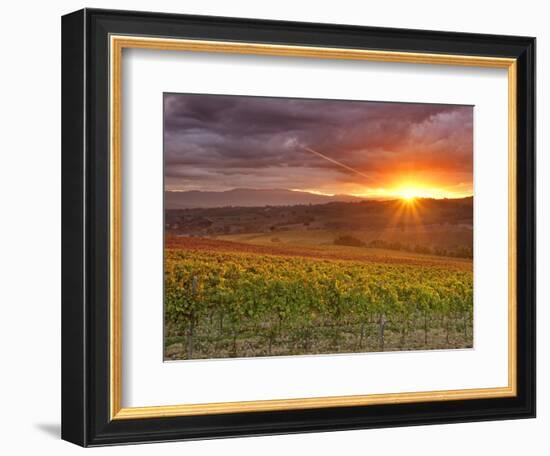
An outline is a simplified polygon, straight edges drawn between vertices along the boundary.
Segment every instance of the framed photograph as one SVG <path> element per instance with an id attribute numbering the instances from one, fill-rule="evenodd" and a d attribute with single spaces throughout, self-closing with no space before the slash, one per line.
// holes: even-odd
<path id="1" fill-rule="evenodd" d="M 535 417 L 535 38 L 86 9 L 62 17 L 62 265 L 62 438 L 83 446 Z"/>

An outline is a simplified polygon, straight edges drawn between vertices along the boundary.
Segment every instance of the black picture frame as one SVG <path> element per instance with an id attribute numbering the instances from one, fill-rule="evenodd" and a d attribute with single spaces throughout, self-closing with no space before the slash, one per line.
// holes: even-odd
<path id="1" fill-rule="evenodd" d="M 535 39 L 528 37 L 488 35 L 214 17 L 90 9 L 85 9 L 63 16 L 62 24 L 62 438 L 82 446 L 323 431 L 524 418 L 535 417 L 535 69 Z M 517 58 L 517 232 L 517 395 L 513 397 L 257 412 L 119 420 L 110 420 L 109 284 L 109 58 L 108 37 L 114 34 L 246 42 L 459 55 Z"/>

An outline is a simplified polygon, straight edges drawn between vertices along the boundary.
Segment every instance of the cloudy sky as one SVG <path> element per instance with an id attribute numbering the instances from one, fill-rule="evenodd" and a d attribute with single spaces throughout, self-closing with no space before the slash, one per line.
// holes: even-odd
<path id="1" fill-rule="evenodd" d="M 417 196 L 438 197 L 460 197 L 472 194 L 473 136 L 473 108 L 469 106 L 273 98 L 217 95 L 165 94 L 164 105 L 165 182 L 167 190 L 190 190 L 221 191 L 235 188 L 290 189 L 332 194 L 351 194 L 377 198 L 396 196 L 406 191 Z"/>

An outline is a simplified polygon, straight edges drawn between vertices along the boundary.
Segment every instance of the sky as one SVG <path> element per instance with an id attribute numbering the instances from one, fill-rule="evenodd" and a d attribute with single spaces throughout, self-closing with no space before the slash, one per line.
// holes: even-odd
<path id="1" fill-rule="evenodd" d="M 374 102 L 193 94 L 164 94 L 164 109 L 165 189 L 170 190 L 226 191 L 235 188 L 280 189 L 300 190 L 323 194 L 347 194 L 380 199 L 401 196 L 448 198 L 470 196 L 473 192 L 473 107 L 458 105 Z"/>

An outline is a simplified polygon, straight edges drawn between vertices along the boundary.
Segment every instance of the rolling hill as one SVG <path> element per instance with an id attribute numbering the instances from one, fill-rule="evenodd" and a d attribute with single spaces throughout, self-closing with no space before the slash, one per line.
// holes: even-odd
<path id="1" fill-rule="evenodd" d="M 226 207 L 251 207 L 274 206 L 286 206 L 316 204 L 322 204 L 332 202 L 358 202 L 364 199 L 348 195 L 334 195 L 334 196 L 315 194 L 307 192 L 282 189 L 258 189 L 239 188 L 231 190 L 217 192 L 211 191 L 165 191 L 165 209 L 176 209 L 203 208 Z"/>

